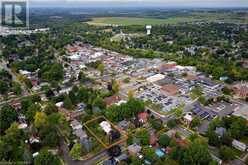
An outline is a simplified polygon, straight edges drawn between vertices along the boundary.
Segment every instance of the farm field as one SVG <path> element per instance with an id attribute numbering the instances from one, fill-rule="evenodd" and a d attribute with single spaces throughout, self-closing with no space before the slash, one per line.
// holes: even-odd
<path id="1" fill-rule="evenodd" d="M 171 24 L 175 24 L 180 23 L 197 21 L 199 19 L 196 19 L 189 17 L 188 18 L 178 17 L 162 19 L 154 18 L 144 18 L 126 17 L 103 17 L 99 18 L 93 18 L 92 21 L 87 22 L 88 24 L 101 26 L 110 25 L 120 25 L 124 26 L 137 25 L 148 25 L 146 24 L 152 25 Z"/>
<path id="2" fill-rule="evenodd" d="M 87 23 L 91 25 L 101 26 L 112 25 L 126 26 L 135 25 L 148 25 L 146 24 L 153 25 L 170 24 L 189 23 L 201 21 L 212 22 L 216 22 L 235 23 L 240 24 L 248 22 L 248 14 L 241 15 L 243 16 L 233 14 L 217 13 L 207 13 L 209 12 L 203 13 L 194 12 L 190 15 L 188 15 L 184 17 L 182 16 L 176 16 L 160 18 L 153 18 L 149 17 L 145 18 L 141 17 L 98 17 L 92 18 L 92 20 L 88 22 Z"/>

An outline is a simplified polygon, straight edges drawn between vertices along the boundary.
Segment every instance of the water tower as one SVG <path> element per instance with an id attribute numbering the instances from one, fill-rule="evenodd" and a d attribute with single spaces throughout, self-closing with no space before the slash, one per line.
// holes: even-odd
<path id="1" fill-rule="evenodd" d="M 152 26 L 150 25 L 146 25 L 147 35 L 150 35 L 151 33 Z"/>

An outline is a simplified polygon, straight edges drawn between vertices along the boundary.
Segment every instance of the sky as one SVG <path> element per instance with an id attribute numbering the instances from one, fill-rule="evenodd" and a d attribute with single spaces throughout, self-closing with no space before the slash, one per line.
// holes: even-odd
<path id="1" fill-rule="evenodd" d="M 90 5 L 91 6 L 131 6 L 135 7 L 142 6 L 149 6 L 170 7 L 215 7 L 248 7 L 248 0 L 29 0 L 31 5 L 36 6 L 86 6 Z"/>

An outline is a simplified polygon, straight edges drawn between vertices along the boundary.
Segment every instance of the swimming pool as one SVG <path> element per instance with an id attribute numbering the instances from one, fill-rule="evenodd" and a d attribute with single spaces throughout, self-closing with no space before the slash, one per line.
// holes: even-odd
<path id="1" fill-rule="evenodd" d="M 155 152 L 158 157 L 162 157 L 166 154 L 160 149 L 156 149 L 156 151 Z"/>

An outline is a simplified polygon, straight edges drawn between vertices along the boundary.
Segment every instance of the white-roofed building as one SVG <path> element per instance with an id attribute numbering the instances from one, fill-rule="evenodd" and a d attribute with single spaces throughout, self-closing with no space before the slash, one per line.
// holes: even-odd
<path id="1" fill-rule="evenodd" d="M 232 146 L 237 149 L 241 151 L 245 151 L 247 147 L 246 144 L 243 143 L 239 141 L 234 139 L 232 142 Z"/>
<path id="2" fill-rule="evenodd" d="M 186 124 L 189 125 L 190 125 L 191 121 L 192 123 L 193 118 L 191 113 L 187 113 L 183 118 Z"/>
<path id="3" fill-rule="evenodd" d="M 158 74 L 154 75 L 150 77 L 147 78 L 147 81 L 151 83 L 155 82 L 159 80 L 161 80 L 165 78 L 165 75 L 161 74 Z"/>
<path id="4" fill-rule="evenodd" d="M 112 130 L 111 125 L 110 123 L 106 121 L 102 121 L 100 124 L 101 128 L 105 131 L 103 132 L 106 132 L 107 134 Z"/>

